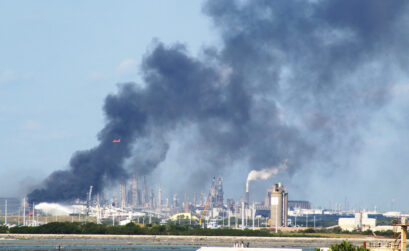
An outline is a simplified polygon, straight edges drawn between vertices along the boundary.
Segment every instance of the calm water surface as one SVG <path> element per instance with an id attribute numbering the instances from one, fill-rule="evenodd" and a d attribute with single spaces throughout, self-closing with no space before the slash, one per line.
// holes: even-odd
<path id="1" fill-rule="evenodd" d="M 195 251 L 201 246 L 190 246 L 168 245 L 144 245 L 128 243 L 121 243 L 113 244 L 111 240 L 109 243 L 105 244 L 101 241 L 97 244 L 92 243 L 92 241 L 82 241 L 74 240 L 76 241 L 63 240 L 59 241 L 53 240 L 43 240 L 39 241 L 27 240 L 0 240 L 0 250 L 51 250 L 56 251 L 60 246 L 60 250 L 129 250 L 152 251 Z M 314 251 L 314 248 L 310 247 L 304 247 L 302 251 Z"/>

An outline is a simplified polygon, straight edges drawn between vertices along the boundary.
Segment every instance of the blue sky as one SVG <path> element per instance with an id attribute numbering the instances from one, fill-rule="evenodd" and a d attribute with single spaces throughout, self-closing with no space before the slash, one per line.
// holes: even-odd
<path id="1" fill-rule="evenodd" d="M 204 44 L 218 43 L 213 33 L 210 21 L 201 14 L 202 1 L 183 0 L 178 2 L 168 1 L 122 1 L 120 5 L 110 1 L 12 1 L 2 2 L 0 11 L 0 124 L 2 139 L 0 143 L 0 196 L 21 195 L 29 187 L 39 182 L 52 171 L 66 167 L 72 153 L 78 150 L 92 148 L 96 143 L 96 134 L 103 127 L 104 121 L 102 107 L 105 96 L 117 90 L 116 83 L 139 80 L 138 68 L 144 54 L 148 51 L 153 41 L 158 40 L 167 44 L 183 42 L 192 54 L 196 54 Z"/>

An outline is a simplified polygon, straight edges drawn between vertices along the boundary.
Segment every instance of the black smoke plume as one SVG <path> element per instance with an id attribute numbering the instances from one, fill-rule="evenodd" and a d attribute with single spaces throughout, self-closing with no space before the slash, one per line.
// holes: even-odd
<path id="1" fill-rule="evenodd" d="M 259 169 L 276 165 L 288 159 L 288 172 L 293 173 L 300 168 L 309 168 L 311 162 L 331 163 L 333 153 L 339 149 L 354 153 L 359 146 L 360 140 L 357 128 L 366 124 L 374 113 L 388 101 L 390 85 L 395 79 L 393 73 L 408 61 L 403 55 L 409 43 L 408 30 L 398 28 L 409 12 L 406 1 L 335 0 L 331 1 L 247 1 L 209 0 L 204 5 L 204 12 L 210 17 L 221 34 L 223 44 L 222 48 L 206 48 L 200 58 L 189 56 L 183 45 L 166 46 L 158 42 L 144 59 L 142 69 L 146 88 L 130 83 L 120 85 L 118 93 L 106 97 L 104 108 L 107 123 L 98 135 L 99 145 L 92 149 L 75 153 L 72 158 L 68 170 L 54 172 L 45 180 L 41 187 L 28 194 L 30 201 L 63 201 L 84 197 L 91 184 L 97 193 L 108 183 L 127 178 L 129 170 L 125 169 L 125 162 L 131 159 L 133 170 L 140 174 L 147 174 L 153 171 L 158 164 L 166 159 L 167 153 L 172 144 L 166 137 L 181 128 L 194 125 L 198 132 L 196 139 L 202 147 L 193 148 L 191 153 L 206 156 L 200 159 L 219 171 L 234 162 L 246 162 L 250 169 Z M 194 170 L 202 175 L 194 175 L 199 185 L 204 179 L 202 170 Z M 121 143 L 111 143 L 116 138 L 121 138 Z"/>

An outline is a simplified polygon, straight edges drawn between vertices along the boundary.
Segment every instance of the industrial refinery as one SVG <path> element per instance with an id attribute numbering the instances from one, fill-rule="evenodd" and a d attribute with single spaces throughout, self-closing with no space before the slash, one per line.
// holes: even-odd
<path id="1" fill-rule="evenodd" d="M 241 229 L 249 228 L 253 229 L 268 228 L 274 231 L 309 228 L 338 226 L 345 230 L 389 230 L 390 226 L 378 226 L 375 221 L 407 216 L 398 212 L 391 212 L 381 213 L 376 211 L 358 210 L 343 208 L 337 204 L 335 209 L 313 209 L 309 201 L 301 200 L 289 200 L 289 194 L 285 186 L 280 182 L 272 184 L 271 188 L 266 188 L 264 201 L 254 201 L 249 189 L 250 183 L 248 178 L 245 184 L 243 198 L 236 200 L 224 196 L 223 177 L 213 177 L 207 191 L 195 192 L 190 194 L 185 192 L 182 196 L 175 194 L 165 197 L 166 192 L 159 186 L 155 187 L 149 184 L 147 177 L 133 174 L 128 182 L 123 182 L 102 193 L 93 193 L 93 186 L 90 185 L 86 200 L 77 199 L 69 203 L 60 204 L 54 203 L 30 203 L 26 199 L 0 199 L 0 206 L 5 209 L 0 211 L 6 225 L 24 225 L 37 226 L 52 221 L 90 221 L 98 223 L 117 225 L 122 225 L 132 222 L 143 224 L 167 224 L 171 222 L 178 224 L 190 224 L 199 225 L 203 228 L 221 228 L 225 227 Z M 14 217 L 14 222 L 10 221 Z"/>
<path id="2" fill-rule="evenodd" d="M 109 221 L 113 224 L 125 224 L 131 221 L 142 223 L 151 223 L 152 218 L 159 219 L 162 223 L 172 219 L 192 219 L 204 227 L 221 227 L 213 222 L 221 219 L 229 227 L 244 228 L 248 226 L 249 221 L 254 222 L 258 219 L 257 226 L 271 226 L 275 221 L 269 221 L 270 213 L 270 201 L 274 200 L 280 196 L 285 189 L 281 184 L 275 184 L 272 190 L 268 190 L 266 196 L 273 196 L 267 201 L 250 204 L 248 190 L 246 190 L 246 200 L 224 199 L 223 177 L 213 177 L 207 191 L 195 192 L 191 194 L 185 193 L 181 196 L 176 194 L 166 198 L 161 187 L 153 187 L 148 184 L 146 176 L 138 176 L 134 173 L 128 182 L 123 182 L 102 193 L 93 193 L 93 186 L 91 185 L 85 200 L 76 199 L 70 203 L 29 203 L 27 199 L 22 199 L 21 204 L 14 198 L 11 208 L 9 201 L 8 215 L 20 215 L 22 225 L 39 225 L 47 222 L 39 220 L 43 216 L 50 216 L 50 220 L 54 220 L 51 216 L 67 216 L 76 221 L 92 217 L 96 218 L 96 222 L 101 223 Z M 280 204 L 278 209 L 281 219 L 286 219 L 286 214 Z M 282 227 L 284 220 L 279 220 Z M 230 219 L 239 219 L 234 221 Z"/>

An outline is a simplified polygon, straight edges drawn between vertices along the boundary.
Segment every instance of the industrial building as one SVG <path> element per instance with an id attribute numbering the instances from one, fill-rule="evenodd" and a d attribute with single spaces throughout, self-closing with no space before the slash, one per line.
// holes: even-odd
<path id="1" fill-rule="evenodd" d="M 285 189 L 285 187 L 280 183 L 278 183 L 273 185 L 272 189 L 267 190 L 265 202 L 265 206 L 270 206 L 270 226 L 280 227 L 287 226 L 288 214 L 288 194 Z"/>
<path id="2" fill-rule="evenodd" d="M 369 218 L 367 213 L 359 212 L 360 213 L 355 213 L 354 218 L 339 218 L 338 221 L 338 226 L 343 230 L 351 231 L 356 230 L 364 231 L 369 230 L 374 230 L 376 226 L 376 219 L 374 218 Z"/>
<path id="3" fill-rule="evenodd" d="M 397 215 L 396 211 L 382 214 L 376 211 L 359 213 L 353 210 L 345 211 L 322 209 L 311 209 L 311 203 L 304 200 L 288 201 L 288 193 L 286 189 L 281 183 L 277 183 L 267 190 L 265 200 L 257 202 L 248 203 L 249 190 L 238 200 L 230 198 L 224 201 L 223 179 L 219 177 L 213 178 L 208 189 L 198 192 L 190 192 L 186 191 L 182 197 L 178 193 L 173 194 L 165 193 L 160 186 L 153 186 L 146 177 L 134 174 L 130 176 L 127 187 L 126 180 L 107 191 L 93 194 L 91 185 L 86 200 L 77 200 L 65 205 L 52 203 L 31 204 L 11 199 L 0 201 L 0 215 L 21 215 L 14 224 L 36 225 L 43 224 L 52 218 L 46 216 L 54 215 L 69 216 L 71 220 L 80 221 L 87 215 L 96 217 L 98 222 L 114 221 L 118 224 L 133 220 L 142 224 L 152 217 L 162 222 L 166 223 L 173 215 L 183 213 L 191 216 L 193 221 L 202 220 L 203 226 L 208 226 L 212 222 L 219 222 L 220 227 L 228 227 L 242 229 L 260 227 L 271 227 L 279 229 L 285 227 L 330 227 L 338 224 L 343 230 L 390 230 L 392 226 L 375 226 L 376 220 L 383 221 Z M 257 197 L 250 194 L 251 198 Z"/>
<path id="4" fill-rule="evenodd" d="M 212 208 L 213 207 L 219 208 L 223 207 L 223 199 L 224 201 L 223 195 L 224 197 L 223 188 L 223 180 L 220 176 L 216 181 L 216 177 L 213 177 L 212 183 L 210 188 L 209 197 L 210 203 Z"/>
<path id="5" fill-rule="evenodd" d="M 36 205 L 26 205 L 27 209 L 35 206 L 35 210 L 31 209 L 36 216 L 45 217 L 55 214 L 68 216 L 78 220 L 87 215 L 96 217 L 98 222 L 110 220 L 118 223 L 132 220 L 143 221 L 142 217 L 156 217 L 162 220 L 170 219 L 172 215 L 183 213 L 191 215 L 193 219 L 201 219 L 206 227 L 210 222 L 218 220 L 227 227 L 242 228 L 276 226 L 276 218 L 278 227 L 287 225 L 288 194 L 281 183 L 274 184 L 272 189 L 267 190 L 267 206 L 262 202 L 248 203 L 248 188 L 246 193 L 247 198 L 238 200 L 230 199 L 224 200 L 223 177 L 213 177 L 209 188 L 199 193 L 191 193 L 185 192 L 183 197 L 176 193 L 167 197 L 160 186 L 154 188 L 146 176 L 134 173 L 130 176 L 128 181 L 123 181 L 104 192 L 93 194 L 91 185 L 86 200 L 74 200 L 71 205 L 67 204 L 62 206 L 57 204 L 44 203 Z M 41 219 L 31 222 L 26 224 L 42 224 Z M 235 225 L 230 225 L 233 220 Z"/>
<path id="6" fill-rule="evenodd" d="M 311 209 L 311 203 L 309 201 L 297 200 L 289 200 L 288 203 L 288 208 L 293 209 Z"/>

